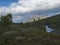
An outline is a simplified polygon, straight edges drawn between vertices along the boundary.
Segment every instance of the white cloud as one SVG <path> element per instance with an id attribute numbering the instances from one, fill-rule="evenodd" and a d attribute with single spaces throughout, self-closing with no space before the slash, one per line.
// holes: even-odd
<path id="1" fill-rule="evenodd" d="M 23 13 L 26 12 L 39 9 L 41 10 L 45 10 L 52 9 L 58 7 L 59 7 L 60 3 L 60 0 L 37 0 L 39 1 L 35 0 L 20 0 L 16 3 L 12 3 L 9 7 L 4 7 L 0 8 L 0 14 L 6 13 L 10 13 L 9 12 L 13 14 Z"/>
<path id="2" fill-rule="evenodd" d="M 36 10 L 46 10 L 53 9 L 59 7 L 60 7 L 60 0 L 20 0 L 16 3 L 10 3 L 12 4 L 7 7 L 0 7 L 0 15 L 3 15 L 8 13 L 12 13 L 14 15 L 15 14 L 24 13 Z"/>

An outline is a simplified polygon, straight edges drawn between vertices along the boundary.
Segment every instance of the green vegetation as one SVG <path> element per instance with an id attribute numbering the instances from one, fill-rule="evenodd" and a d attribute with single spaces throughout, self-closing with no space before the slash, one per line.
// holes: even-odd
<path id="1" fill-rule="evenodd" d="M 60 30 L 60 14 L 57 15 L 44 19 L 46 25 L 49 25 L 49 27 L 56 28 L 54 29 Z"/>
<path id="2" fill-rule="evenodd" d="M 48 33 L 46 32 L 45 25 L 47 25 L 48 23 L 49 22 L 49 26 L 50 24 L 52 25 L 52 22 L 49 22 L 51 20 L 53 21 L 53 24 L 54 24 L 54 21 L 52 19 L 49 18 L 48 20 L 49 20 L 49 21 L 46 21 L 47 19 L 41 20 L 38 18 L 38 21 L 36 21 L 34 20 L 34 22 L 28 22 L 28 23 L 12 23 L 12 15 L 11 14 L 7 14 L 6 16 L 1 16 L 0 20 L 1 19 L 1 21 L 0 21 L 0 45 L 60 45 L 60 35 L 54 35 L 54 34 Z M 56 23 L 57 26 L 57 23 Z M 59 16 L 58 17 L 59 17 Z M 57 18 L 56 18 L 57 19 Z M 55 22 L 56 22 L 56 21 Z"/>
<path id="3" fill-rule="evenodd" d="M 7 16 L 1 16 L 0 21 L 1 19 L 0 24 L 0 35 L 6 31 L 9 31 L 7 30 L 11 27 L 12 21 L 12 15 L 10 14 L 5 15 Z"/>

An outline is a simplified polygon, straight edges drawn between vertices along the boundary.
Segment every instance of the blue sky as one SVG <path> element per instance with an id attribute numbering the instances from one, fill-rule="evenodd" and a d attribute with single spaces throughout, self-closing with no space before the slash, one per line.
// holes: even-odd
<path id="1" fill-rule="evenodd" d="M 55 14 L 59 14 L 58 13 L 60 14 L 60 0 L 0 0 L 0 15 L 5 15 L 9 13 L 11 13 L 13 16 L 13 21 L 15 22 L 19 22 L 24 21 L 33 16 L 34 15 L 44 15 L 45 16 L 46 15 L 51 16 Z"/>
<path id="2" fill-rule="evenodd" d="M 0 6 L 8 6 L 12 3 L 15 3 L 19 0 L 0 0 Z"/>

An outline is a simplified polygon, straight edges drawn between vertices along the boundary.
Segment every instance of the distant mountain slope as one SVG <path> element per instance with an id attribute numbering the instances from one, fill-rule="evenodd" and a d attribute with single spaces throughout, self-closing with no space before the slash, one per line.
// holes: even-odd
<path id="1" fill-rule="evenodd" d="M 40 19 L 44 19 L 48 17 L 47 15 L 33 15 L 27 19 L 26 22 L 33 22 L 35 19 L 37 22 L 38 18 Z"/>
<path id="2" fill-rule="evenodd" d="M 46 18 L 45 20 L 46 24 L 51 25 L 60 25 L 60 14 L 57 14 L 57 15 L 50 17 Z"/>

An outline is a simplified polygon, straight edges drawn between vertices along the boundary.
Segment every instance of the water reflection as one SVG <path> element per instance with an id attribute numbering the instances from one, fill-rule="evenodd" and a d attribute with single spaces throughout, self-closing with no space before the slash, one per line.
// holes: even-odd
<path id="1" fill-rule="evenodd" d="M 51 32 L 55 30 L 51 28 L 46 25 L 45 28 L 46 26 L 46 31 L 49 32 Z"/>
<path id="2" fill-rule="evenodd" d="M 53 34 L 57 34 L 60 35 L 60 30 L 59 29 L 55 29 L 50 27 L 46 25 L 45 27 L 47 32 L 49 32 Z"/>

